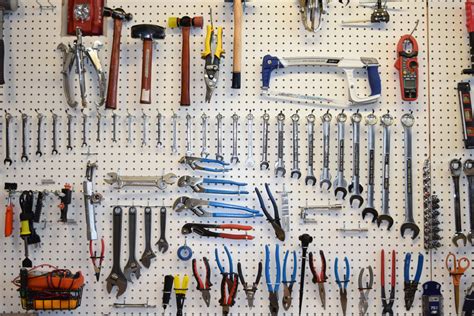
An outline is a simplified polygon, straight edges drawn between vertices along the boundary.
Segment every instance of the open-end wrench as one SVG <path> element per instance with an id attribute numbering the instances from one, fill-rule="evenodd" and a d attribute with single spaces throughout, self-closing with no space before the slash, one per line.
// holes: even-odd
<path id="1" fill-rule="evenodd" d="M 145 113 L 144 109 L 142 109 L 142 122 L 143 126 L 142 137 L 142 147 L 143 147 L 147 146 L 148 142 L 148 120 L 149 116 Z"/>
<path id="2" fill-rule="evenodd" d="M 4 164 L 7 165 L 12 165 L 13 162 L 11 158 L 10 149 L 10 123 L 12 119 L 12 115 L 5 110 L 5 155 Z"/>
<path id="3" fill-rule="evenodd" d="M 72 125 L 73 115 L 68 111 L 70 110 L 66 110 L 67 122 L 67 147 L 65 147 L 69 150 L 73 150 L 72 141 Z M 57 138 L 56 134 L 57 128 L 57 120 L 58 116 L 56 114 L 52 113 L 53 117 L 53 154 L 57 154 L 57 150 L 55 150 L 56 146 L 55 146 Z"/>
<path id="4" fill-rule="evenodd" d="M 113 210 L 113 264 L 111 272 L 107 279 L 106 278 L 107 286 L 106 284 L 107 292 L 110 294 L 114 286 L 117 286 L 118 290 L 116 296 L 117 298 L 123 294 L 124 294 L 127 288 L 127 280 L 120 267 L 121 262 L 120 258 L 121 252 L 121 242 L 122 220 L 122 207 L 116 206 Z"/>
<path id="5" fill-rule="evenodd" d="M 178 116 L 173 110 L 173 115 L 171 116 L 172 122 L 172 133 L 173 137 L 172 142 L 172 152 L 173 154 L 177 154 L 178 153 L 177 142 L 177 122 Z"/>
<path id="6" fill-rule="evenodd" d="M 337 115 L 336 119 L 337 123 L 338 135 L 338 167 L 336 176 L 333 185 L 335 189 L 335 196 L 337 197 L 339 193 L 342 193 L 342 199 L 345 199 L 347 192 L 347 182 L 344 176 L 344 159 L 345 137 L 345 123 L 347 120 L 347 116 L 342 109 L 342 112 Z"/>
<path id="7" fill-rule="evenodd" d="M 389 186 L 390 164 L 390 140 L 391 132 L 390 127 L 393 123 L 393 118 L 388 112 L 380 117 L 380 122 L 383 128 L 383 180 L 382 203 L 382 214 L 377 216 L 377 224 L 379 228 L 381 224 L 385 220 L 388 224 L 387 229 L 390 230 L 393 225 L 394 221 L 389 212 Z"/>
<path id="8" fill-rule="evenodd" d="M 222 144 L 223 140 L 222 123 L 223 116 L 219 113 L 216 115 L 217 125 L 217 147 L 216 160 L 220 161 L 224 161 Z"/>
<path id="9" fill-rule="evenodd" d="M 299 121 L 300 117 L 298 114 L 299 110 L 298 110 L 291 116 L 292 124 L 292 140 L 293 160 L 293 164 L 291 172 L 291 178 L 301 179 L 301 172 L 299 166 Z"/>
<path id="10" fill-rule="evenodd" d="M 284 124 L 285 116 L 281 111 L 277 116 L 277 141 L 278 145 L 277 150 L 277 161 L 275 165 L 275 174 L 278 178 L 278 176 L 284 177 L 286 173 L 285 165 L 284 160 Z"/>
<path id="11" fill-rule="evenodd" d="M 43 123 L 44 115 L 41 113 L 36 109 L 37 117 L 37 146 L 36 155 L 41 157 L 43 155 L 42 150 L 42 127 Z"/>
<path id="12" fill-rule="evenodd" d="M 100 111 L 98 107 L 96 112 L 97 124 L 97 128 L 96 141 L 100 143 L 101 142 L 101 138 L 102 122 L 102 113 L 101 115 Z"/>
<path id="13" fill-rule="evenodd" d="M 117 119 L 119 116 L 114 110 L 112 113 L 112 142 L 117 143 L 118 139 L 117 138 Z"/>
<path id="14" fill-rule="evenodd" d="M 163 146 L 162 139 L 162 124 L 163 116 L 158 109 L 157 118 L 157 147 L 160 148 Z"/>
<path id="15" fill-rule="evenodd" d="M 352 127 L 353 135 L 353 170 L 352 181 L 348 188 L 352 194 L 350 198 L 350 203 L 352 207 L 354 199 L 355 200 L 359 201 L 358 209 L 360 208 L 364 201 L 363 197 L 361 195 L 363 188 L 360 182 L 360 125 L 362 120 L 362 116 L 358 111 L 351 116 Z"/>
<path id="16" fill-rule="evenodd" d="M 464 172 L 468 180 L 469 188 L 469 206 L 470 226 L 470 230 L 467 236 L 468 241 L 473 245 L 474 231 L 474 160 L 469 159 L 464 162 L 464 167 L 463 165 Z"/>
<path id="17" fill-rule="evenodd" d="M 150 207 L 145 207 L 144 213 L 145 212 L 144 218 L 145 216 L 145 249 L 143 254 L 140 260 L 143 265 L 147 268 L 149 268 L 150 267 L 151 259 L 155 258 L 156 256 L 152 249 L 151 245 L 152 217 L 152 211 Z"/>
<path id="18" fill-rule="evenodd" d="M 254 116 L 250 111 L 248 115 L 246 116 L 247 122 L 247 143 L 248 141 L 247 150 L 247 155 L 246 164 L 248 167 L 252 167 L 255 165 L 255 161 L 253 153 L 253 124 Z"/>
<path id="19" fill-rule="evenodd" d="M 268 145 L 269 125 L 269 121 L 270 117 L 266 110 L 265 110 L 263 115 L 262 116 L 263 121 L 262 130 L 262 158 L 260 164 L 260 170 L 268 170 L 269 168 L 268 153 Z"/>
<path id="20" fill-rule="evenodd" d="M 315 120 L 316 118 L 314 114 L 313 115 L 314 109 L 310 114 L 306 116 L 307 122 L 308 152 L 308 156 L 307 175 L 305 179 L 305 184 L 307 185 L 311 184 L 313 187 L 316 183 L 316 179 L 314 175 L 314 167 L 313 169 L 314 161 L 314 134 Z"/>
<path id="21" fill-rule="evenodd" d="M 467 240 L 466 236 L 462 230 L 461 206 L 460 199 L 460 177 L 462 169 L 462 164 L 460 159 L 452 159 L 450 162 L 450 170 L 453 181 L 454 187 L 454 201 L 455 223 L 455 233 L 452 238 L 452 243 L 457 247 L 459 247 L 458 243 L 459 239 L 463 241 L 463 245 L 466 246 Z"/>
<path id="22" fill-rule="evenodd" d="M 326 190 L 330 190 L 332 184 L 331 181 L 331 176 L 329 167 L 330 145 L 330 127 L 332 116 L 328 111 L 321 117 L 323 128 L 323 164 L 322 173 L 320 177 L 320 189 L 326 184 L 327 186 Z"/>
<path id="23" fill-rule="evenodd" d="M 127 280 L 133 283 L 132 281 L 131 274 L 133 273 L 138 280 L 141 275 L 140 271 L 141 267 L 137 260 L 135 255 L 136 251 L 135 252 L 136 244 L 136 227 L 137 209 L 133 206 L 129 208 L 128 221 L 129 231 L 128 229 L 129 239 L 129 258 L 127 263 L 124 268 L 124 274 Z"/>
<path id="24" fill-rule="evenodd" d="M 202 136 L 201 153 L 201 157 L 207 158 L 209 155 L 209 154 L 207 146 L 207 132 L 208 122 L 209 116 L 205 113 L 204 112 L 201 116 L 202 128 Z"/>
<path id="25" fill-rule="evenodd" d="M 172 173 L 165 174 L 161 176 L 122 176 L 115 172 L 107 173 L 108 178 L 104 179 L 105 182 L 112 185 L 116 184 L 115 189 L 121 189 L 128 186 L 147 187 L 156 187 L 163 190 L 168 186 L 166 185 L 171 185 L 175 183 L 177 179 L 176 175 Z"/>
<path id="26" fill-rule="evenodd" d="M 88 115 L 84 109 L 81 110 L 82 116 L 82 143 L 81 147 L 86 147 L 88 146 L 87 139 L 87 127 Z"/>
<path id="27" fill-rule="evenodd" d="M 132 131 L 133 123 L 133 118 L 135 118 L 135 116 L 130 113 L 127 108 L 127 117 L 126 115 L 127 120 L 127 124 L 128 134 L 127 141 L 129 144 L 132 143 L 133 139 L 133 129 Z"/>
<path id="28" fill-rule="evenodd" d="M 166 227 L 167 213 L 166 206 L 165 208 L 164 206 L 160 208 L 160 237 L 157 243 L 155 244 L 158 246 L 158 250 L 162 253 L 164 253 L 168 250 L 169 246 L 169 245 L 166 239 Z"/>
<path id="29" fill-rule="evenodd" d="M 187 134 L 186 141 L 186 156 L 192 156 L 194 155 L 192 149 L 192 118 L 190 114 L 188 113 L 186 116 L 186 136 Z"/>
<path id="30" fill-rule="evenodd" d="M 413 231 L 412 239 L 416 239 L 418 237 L 420 230 L 414 220 L 413 209 L 413 194 L 412 161 L 412 127 L 414 124 L 415 118 L 411 112 L 404 114 L 401 118 L 401 123 L 404 129 L 404 144 L 405 166 L 406 171 L 405 180 L 405 218 L 404 222 L 401 226 L 401 236 L 404 237 L 405 232 L 408 228 Z"/>
<path id="31" fill-rule="evenodd" d="M 374 205 L 375 181 L 375 126 L 378 120 L 377 116 L 373 112 L 366 116 L 365 122 L 368 128 L 368 158 L 369 170 L 367 190 L 367 204 L 362 213 L 362 217 L 364 220 L 368 213 L 372 215 L 372 223 L 376 222 L 378 215 Z"/>
<path id="32" fill-rule="evenodd" d="M 231 163 L 235 164 L 239 163 L 238 150 L 238 124 L 239 116 L 235 113 L 234 113 L 231 118 L 232 118 L 232 131 L 233 129 L 232 137 L 232 141 L 233 145 L 232 146 L 232 150 Z"/>
<path id="33" fill-rule="evenodd" d="M 28 158 L 27 143 L 27 135 L 28 115 L 20 110 L 22 125 L 22 151 L 21 160 L 22 162 L 26 162 L 30 159 Z"/>

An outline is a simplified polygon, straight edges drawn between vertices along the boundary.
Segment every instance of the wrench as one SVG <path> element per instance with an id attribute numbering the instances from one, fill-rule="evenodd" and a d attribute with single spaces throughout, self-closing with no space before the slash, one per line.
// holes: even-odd
<path id="1" fill-rule="evenodd" d="M 128 220 L 129 230 L 128 229 L 129 237 L 129 258 L 127 263 L 124 268 L 124 274 L 127 280 L 133 283 L 132 281 L 131 274 L 133 273 L 138 280 L 141 275 L 140 271 L 141 267 L 137 260 L 135 256 L 136 238 L 136 225 L 137 209 L 133 206 L 129 208 Z"/>
<path id="2" fill-rule="evenodd" d="M 68 136 L 67 141 L 67 147 L 68 151 L 73 149 L 72 142 L 72 123 L 73 115 L 68 112 L 70 111 L 66 110 L 67 118 L 67 132 Z M 56 122 L 58 116 L 53 113 L 53 154 L 57 154 L 57 150 L 55 150 L 56 146 L 55 147 L 57 137 L 56 136 L 56 130 L 57 126 Z"/>
<path id="3" fill-rule="evenodd" d="M 375 183 L 375 126 L 378 120 L 377 116 L 372 111 L 366 118 L 366 124 L 368 127 L 368 151 L 369 173 L 369 179 L 367 187 L 367 204 L 362 213 L 362 218 L 365 219 L 366 215 L 371 213 L 372 217 L 372 223 L 376 222 L 378 215 L 374 205 Z"/>
<path id="4" fill-rule="evenodd" d="M 97 142 L 101 142 L 101 137 L 102 119 L 102 114 L 101 114 L 99 109 L 97 107 L 97 129 L 96 140 Z"/>
<path id="5" fill-rule="evenodd" d="M 342 112 L 338 114 L 336 118 L 338 131 L 338 167 L 337 174 L 334 180 L 335 194 L 336 198 L 341 191 L 342 195 L 342 199 L 345 199 L 347 192 L 347 182 L 344 177 L 344 158 L 345 136 L 345 123 L 347 119 L 347 115 L 344 113 L 343 109 Z"/>
<path id="6" fill-rule="evenodd" d="M 132 138 L 133 138 L 132 134 L 133 134 L 132 130 L 133 118 L 135 118 L 135 116 L 130 113 L 127 108 L 127 124 L 128 134 L 127 141 L 129 144 L 132 143 Z"/>
<path id="7" fill-rule="evenodd" d="M 269 114 L 268 114 L 265 109 L 263 116 L 262 117 L 263 121 L 262 134 L 262 159 L 260 163 L 260 170 L 268 170 L 269 168 L 268 155 L 268 144 L 269 124 L 269 118 L 270 118 Z"/>
<path id="8" fill-rule="evenodd" d="M 231 117 L 233 122 L 232 125 L 233 133 L 232 138 L 233 144 L 232 148 L 233 150 L 231 159 L 231 163 L 232 163 L 236 164 L 240 162 L 238 156 L 238 123 L 239 117 L 235 112 Z"/>
<path id="9" fill-rule="evenodd" d="M 322 173 L 320 179 L 320 188 L 322 188 L 324 184 L 327 184 L 327 190 L 329 191 L 332 185 L 331 180 L 331 176 L 329 168 L 330 144 L 330 124 L 332 119 L 332 115 L 330 114 L 328 110 L 321 118 L 323 126 L 323 166 Z"/>
<path id="10" fill-rule="evenodd" d="M 162 121 L 163 117 L 162 114 L 161 114 L 158 109 L 157 120 L 157 146 L 158 148 L 162 148 L 163 144 L 162 143 Z"/>
<path id="11" fill-rule="evenodd" d="M 191 115 L 188 113 L 186 116 L 186 129 L 187 133 L 186 144 L 187 151 L 186 149 L 186 156 L 193 156 L 192 147 L 192 123 L 191 119 L 192 119 Z"/>
<path id="12" fill-rule="evenodd" d="M 467 240 L 473 245 L 474 230 L 474 160 L 469 159 L 464 162 L 464 172 L 468 180 L 469 186 L 469 204 L 470 224 L 470 231 L 467 236 Z"/>
<path id="13" fill-rule="evenodd" d="M 152 217 L 151 208 L 149 207 L 145 207 L 145 250 L 140 260 L 143 265 L 147 268 L 149 268 L 151 262 L 149 261 L 157 256 L 155 254 L 152 250 L 151 245 L 151 235 Z"/>
<path id="14" fill-rule="evenodd" d="M 223 134 L 222 131 L 222 121 L 223 117 L 220 113 L 216 116 L 217 122 L 217 147 L 216 160 L 221 161 L 225 160 L 224 159 L 222 151 Z"/>
<path id="15" fill-rule="evenodd" d="M 88 116 L 86 112 L 85 112 L 83 108 L 81 111 L 83 120 L 82 123 L 82 132 L 83 136 L 82 139 L 82 143 L 81 147 L 86 147 L 88 146 L 87 141 L 87 120 Z"/>
<path id="16" fill-rule="evenodd" d="M 41 157 L 43 155 L 42 150 L 42 136 L 41 136 L 43 120 L 45 116 L 36 109 L 37 117 L 37 146 L 36 155 Z"/>
<path id="17" fill-rule="evenodd" d="M 30 159 L 28 158 L 27 145 L 27 131 L 28 119 L 28 115 L 20 110 L 21 117 L 22 123 L 22 151 L 21 160 L 22 162 L 26 162 Z"/>
<path id="18" fill-rule="evenodd" d="M 177 154 L 178 153 L 177 142 L 177 121 L 178 117 L 176 113 L 173 110 L 173 115 L 171 116 L 172 122 L 172 130 L 173 134 L 172 147 L 172 152 L 173 154 Z"/>
<path id="19" fill-rule="evenodd" d="M 460 179 L 462 164 L 460 159 L 452 159 L 450 162 L 450 170 L 452 177 L 454 185 L 454 200 L 455 222 L 455 233 L 452 239 L 453 244 L 458 248 L 458 241 L 461 240 L 463 241 L 463 245 L 466 246 L 467 238 L 465 234 L 462 231 L 461 207 L 460 200 Z"/>
<path id="20" fill-rule="evenodd" d="M 4 164 L 7 165 L 11 166 L 13 162 L 10 156 L 10 123 L 12 119 L 12 115 L 5 110 L 5 155 Z"/>
<path id="21" fill-rule="evenodd" d="M 254 167 L 255 163 L 253 152 L 253 124 L 254 116 L 250 111 L 248 115 L 246 116 L 247 122 L 247 138 L 248 136 L 247 154 L 246 165 L 249 167 Z"/>
<path id="22" fill-rule="evenodd" d="M 202 125 L 202 142 L 201 157 L 207 158 L 209 155 L 208 149 L 207 146 L 207 129 L 209 116 L 204 113 L 201 115 Z"/>
<path id="23" fill-rule="evenodd" d="M 147 115 L 143 109 L 142 110 L 143 130 L 142 141 L 142 147 L 148 146 L 147 145 L 148 141 L 148 137 L 147 133 L 148 129 L 148 120 L 149 116 Z"/>
<path id="24" fill-rule="evenodd" d="M 298 110 L 291 116 L 292 122 L 292 138 L 293 160 L 293 166 L 291 172 L 291 178 L 301 179 L 301 172 L 299 166 L 299 121 L 300 117 L 298 114 L 299 110 Z"/>
<path id="25" fill-rule="evenodd" d="M 166 219 L 167 215 L 166 206 L 165 208 L 164 206 L 160 208 L 160 237 L 156 245 L 158 245 L 158 249 L 161 253 L 165 253 L 168 249 L 169 245 L 166 239 Z"/>
<path id="26" fill-rule="evenodd" d="M 114 286 L 117 286 L 118 289 L 116 298 L 124 294 L 127 288 L 127 280 L 120 267 L 121 262 L 120 258 L 121 250 L 121 242 L 122 220 L 122 207 L 116 206 L 113 210 L 113 264 L 112 269 L 110 274 L 106 280 L 107 284 L 107 292 L 110 294 Z"/>
<path id="27" fill-rule="evenodd" d="M 106 175 L 110 178 L 104 179 L 105 182 L 112 185 L 116 184 L 115 189 L 121 189 L 128 186 L 156 187 L 163 190 L 168 186 L 166 185 L 171 185 L 175 183 L 177 179 L 176 175 L 172 173 L 169 173 L 162 176 L 122 176 L 115 172 L 111 172 Z"/>
<path id="28" fill-rule="evenodd" d="M 284 160 L 284 124 L 285 116 L 281 111 L 277 116 L 277 136 L 278 142 L 277 153 L 278 151 L 277 161 L 275 165 L 275 176 L 279 176 L 284 177 L 286 173 L 285 165 Z"/>
<path id="29" fill-rule="evenodd" d="M 117 121 L 118 115 L 114 110 L 112 113 L 112 130 L 113 128 L 112 135 L 112 142 L 117 143 Z"/>
<path id="30" fill-rule="evenodd" d="M 313 165 L 314 151 L 314 131 L 315 119 L 315 115 L 313 114 L 314 110 L 306 117 L 307 121 L 308 144 L 308 158 L 307 175 L 305 179 L 305 183 L 307 186 L 310 182 L 313 187 L 316 183 L 316 179 L 314 175 Z"/>
<path id="31" fill-rule="evenodd" d="M 380 227 L 381 223 L 384 221 L 388 222 L 387 230 L 390 230 L 393 225 L 394 221 L 389 212 L 389 185 L 390 163 L 390 140 L 391 132 L 390 127 L 393 123 L 393 117 L 387 112 L 386 114 L 382 115 L 380 121 L 383 128 L 383 180 L 382 203 L 382 214 L 377 216 L 377 226 Z"/>
<path id="32" fill-rule="evenodd" d="M 405 218 L 404 222 L 401 226 L 401 236 L 404 237 L 405 229 L 410 229 L 413 231 L 412 240 L 416 239 L 419 234 L 420 230 L 414 220 L 413 209 L 413 187 L 412 180 L 413 182 L 412 173 L 412 127 L 414 124 L 415 119 L 412 112 L 404 114 L 401 118 L 401 123 L 404 128 L 404 147 L 406 175 L 405 178 Z"/>
<path id="33" fill-rule="evenodd" d="M 352 194 L 350 198 L 350 203 L 352 207 L 354 199 L 355 200 L 359 201 L 358 209 L 362 206 L 364 200 L 361 194 L 363 192 L 363 188 L 360 182 L 360 146 L 360 123 L 363 116 L 358 111 L 351 116 L 352 127 L 353 133 L 353 170 L 352 181 L 348 188 Z"/>

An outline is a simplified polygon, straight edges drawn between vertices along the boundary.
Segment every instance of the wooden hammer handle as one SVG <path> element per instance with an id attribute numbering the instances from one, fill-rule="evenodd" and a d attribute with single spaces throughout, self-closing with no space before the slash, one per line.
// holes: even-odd
<path id="1" fill-rule="evenodd" d="M 242 50 L 242 18 L 243 14 L 242 1 L 240 0 L 234 0 L 234 36 L 233 59 L 233 68 L 232 89 L 241 89 L 241 72 Z"/>
<path id="2" fill-rule="evenodd" d="M 190 27 L 182 27 L 182 59 L 181 82 L 181 103 L 180 101 L 181 106 L 190 106 L 190 42 L 189 44 L 190 38 Z"/>
<path id="3" fill-rule="evenodd" d="M 153 47 L 153 41 L 150 39 L 143 39 L 143 47 L 142 70 L 142 74 L 141 91 L 140 104 L 151 104 L 151 87 L 152 69 Z"/>
<path id="4" fill-rule="evenodd" d="M 118 81 L 119 75 L 120 53 L 121 37 L 121 33 L 123 22 L 121 19 L 114 19 L 114 29 L 112 49 L 111 55 L 109 75 L 108 87 L 106 103 L 106 108 L 115 110 L 117 107 L 117 99 Z"/>

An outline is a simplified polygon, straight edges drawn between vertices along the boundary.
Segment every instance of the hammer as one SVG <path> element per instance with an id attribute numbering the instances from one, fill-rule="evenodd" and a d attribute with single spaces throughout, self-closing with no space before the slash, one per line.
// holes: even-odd
<path id="1" fill-rule="evenodd" d="M 114 28 L 112 50 L 111 55 L 109 76 L 107 96 L 106 103 L 106 109 L 113 109 L 113 110 L 117 108 L 117 97 L 118 81 L 120 58 L 121 33 L 122 29 L 123 21 L 132 21 L 133 15 L 125 12 L 122 8 L 117 8 L 113 9 L 105 7 L 103 13 L 104 17 L 112 17 L 114 21 Z"/>
<path id="2" fill-rule="evenodd" d="M 5 83 L 4 76 L 4 62 L 5 48 L 3 36 L 4 14 L 8 11 L 13 11 L 17 10 L 18 6 L 18 0 L 0 0 L 0 85 L 3 85 Z"/>
<path id="3" fill-rule="evenodd" d="M 242 19 L 243 13 L 242 2 L 248 2 L 248 0 L 225 0 L 225 2 L 230 2 L 234 4 L 233 10 L 234 20 L 234 27 L 233 60 L 233 64 L 232 89 L 241 89 L 241 72 L 242 50 Z"/>
<path id="4" fill-rule="evenodd" d="M 180 102 L 181 106 L 188 106 L 191 104 L 190 99 L 190 43 L 189 45 L 190 31 L 191 27 L 203 27 L 203 17 L 199 16 L 192 18 L 188 16 L 185 16 L 181 18 L 174 17 L 170 17 L 168 21 L 168 26 L 171 28 L 181 27 L 182 31 L 182 64 L 181 79 L 182 83 L 181 88 L 181 100 Z"/>
<path id="5" fill-rule="evenodd" d="M 151 104 L 151 74 L 152 70 L 153 46 L 153 40 L 165 38 L 165 28 L 156 25 L 146 24 L 141 24 L 131 27 L 131 38 L 139 38 L 143 40 L 142 74 L 141 89 L 140 104 Z"/>

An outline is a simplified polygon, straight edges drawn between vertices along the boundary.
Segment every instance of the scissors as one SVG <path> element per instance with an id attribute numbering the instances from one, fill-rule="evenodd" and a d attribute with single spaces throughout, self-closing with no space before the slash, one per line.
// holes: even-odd
<path id="1" fill-rule="evenodd" d="M 457 260 L 456 255 L 450 252 L 447 256 L 445 263 L 446 267 L 453 279 L 455 298 L 455 304 L 456 314 L 458 315 L 459 306 L 460 298 L 460 284 L 461 278 L 466 270 L 470 267 L 470 260 L 466 257 L 462 257 Z"/>

